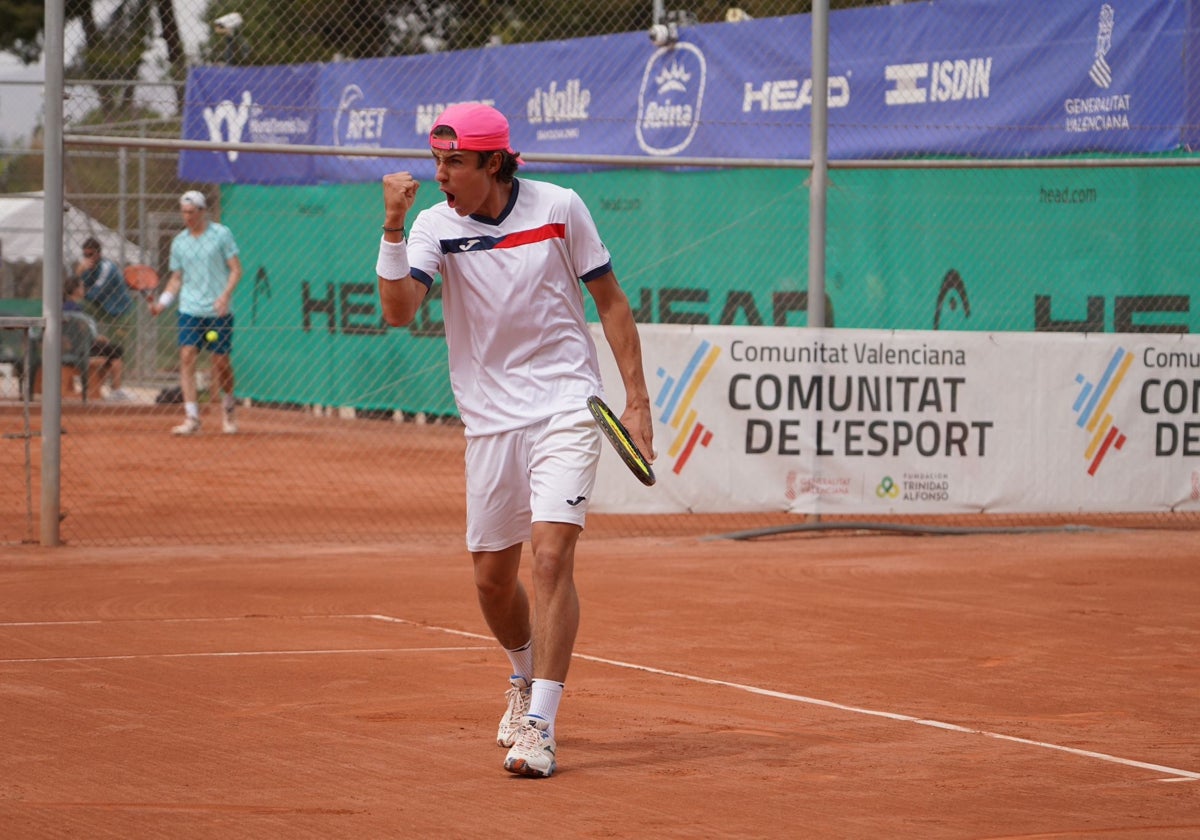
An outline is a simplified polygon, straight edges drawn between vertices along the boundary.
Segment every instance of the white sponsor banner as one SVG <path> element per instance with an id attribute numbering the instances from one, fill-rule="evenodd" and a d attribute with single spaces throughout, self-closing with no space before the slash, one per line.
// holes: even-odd
<path id="1" fill-rule="evenodd" d="M 640 325 L 643 353 L 655 424 L 657 485 L 647 488 L 636 481 L 611 451 L 603 457 L 592 510 L 611 513 L 762 512 L 885 514 L 1057 512 L 1135 512 L 1200 510 L 1200 336 L 1147 334 L 986 333 L 701 326 Z M 619 414 L 625 404 L 621 380 L 598 325 L 593 326 L 609 401 Z"/>

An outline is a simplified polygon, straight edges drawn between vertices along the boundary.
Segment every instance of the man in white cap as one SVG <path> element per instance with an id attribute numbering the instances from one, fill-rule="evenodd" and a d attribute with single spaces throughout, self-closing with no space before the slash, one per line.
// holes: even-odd
<path id="1" fill-rule="evenodd" d="M 211 353 L 214 384 L 222 394 L 223 430 L 226 434 L 236 433 L 234 379 L 231 357 L 234 319 L 231 310 L 232 297 L 243 271 L 236 242 L 228 227 L 206 219 L 206 201 L 202 193 L 193 189 L 180 197 L 180 210 L 186 228 L 173 239 L 170 250 L 169 275 L 165 290 L 150 306 L 151 313 L 156 316 L 179 299 L 178 315 L 181 383 L 185 406 L 185 420 L 171 431 L 177 435 L 195 435 L 201 430 L 201 422 L 195 373 L 198 355 L 202 347 Z"/>
<path id="2" fill-rule="evenodd" d="M 419 186 L 407 171 L 383 177 L 385 216 L 377 270 L 383 316 L 392 327 L 410 324 L 436 276 L 441 275 L 451 383 L 467 437 L 467 546 L 473 560 L 476 591 L 483 615 L 512 665 L 507 707 L 496 740 L 507 749 L 504 769 L 529 777 L 550 777 L 557 768 L 556 719 L 579 624 L 579 601 L 573 578 L 576 545 L 583 527 L 601 448 L 601 434 L 585 405 L 589 395 L 603 393 L 596 351 L 586 320 L 583 287 L 589 291 L 624 384 L 626 403 L 621 419 L 643 452 L 652 453 L 653 430 L 638 333 L 629 302 L 615 277 L 609 254 L 584 203 L 574 191 L 548 183 L 514 178 L 522 159 L 510 148 L 509 123 L 494 107 L 472 103 L 450 106 L 435 120 L 430 139 L 438 186 L 446 200 L 418 214 L 406 243 L 404 228 Z M 523 542 L 531 542 L 534 609 L 518 574 Z"/>

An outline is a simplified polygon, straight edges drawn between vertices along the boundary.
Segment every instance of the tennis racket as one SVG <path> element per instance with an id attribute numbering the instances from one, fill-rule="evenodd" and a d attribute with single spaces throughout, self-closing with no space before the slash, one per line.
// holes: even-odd
<path id="1" fill-rule="evenodd" d="M 152 266 L 141 264 L 132 264 L 125 267 L 124 272 L 124 279 L 129 288 L 140 293 L 145 298 L 149 300 L 153 292 L 157 289 L 160 279 L 157 271 Z"/>
<path id="2" fill-rule="evenodd" d="M 599 427 L 625 464 L 639 481 L 648 486 L 655 485 L 656 477 L 650 464 L 637 447 L 629 433 L 618 418 L 599 396 L 592 395 L 587 401 L 587 405 Z"/>

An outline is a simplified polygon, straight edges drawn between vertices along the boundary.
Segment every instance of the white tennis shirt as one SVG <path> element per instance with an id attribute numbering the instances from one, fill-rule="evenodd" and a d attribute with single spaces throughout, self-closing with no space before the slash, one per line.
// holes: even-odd
<path id="1" fill-rule="evenodd" d="M 588 396 L 601 390 L 596 348 L 587 328 L 582 284 L 610 272 L 612 260 L 584 203 L 574 191 L 544 182 L 515 179 L 509 203 L 498 219 L 458 215 L 444 202 L 421 212 L 411 227 L 408 251 L 413 276 L 428 287 L 439 273 L 443 281 L 442 306 L 448 346 L 450 380 L 468 437 L 493 434 L 525 427 L 560 412 L 584 408 Z"/>

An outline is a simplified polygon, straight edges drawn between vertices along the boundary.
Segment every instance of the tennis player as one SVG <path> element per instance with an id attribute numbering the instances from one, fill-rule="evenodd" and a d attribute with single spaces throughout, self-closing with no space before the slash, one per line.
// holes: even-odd
<path id="1" fill-rule="evenodd" d="M 238 247 L 230 230 L 225 226 L 207 219 L 205 197 L 193 189 L 180 197 L 180 209 L 185 228 L 172 239 L 169 262 L 170 274 L 164 291 L 149 307 L 155 317 L 179 299 L 178 326 L 181 386 L 185 405 L 185 420 L 171 430 L 175 435 L 195 435 L 201 430 L 197 385 L 195 375 L 199 350 L 211 351 L 215 384 L 223 394 L 223 433 L 234 435 L 238 430 L 235 418 L 234 373 L 231 359 L 233 318 L 231 310 L 232 295 L 243 273 Z"/>
<path id="2" fill-rule="evenodd" d="M 383 177 L 385 216 L 377 269 L 383 316 L 391 326 L 411 323 L 436 276 L 441 275 L 451 383 L 466 434 L 467 518 L 466 542 L 473 561 L 475 585 L 483 616 L 512 664 L 507 706 L 496 741 L 508 748 L 504 769 L 524 776 L 550 777 L 556 769 L 556 720 L 581 616 L 573 574 L 577 541 L 584 526 L 602 444 L 601 435 L 585 404 L 589 395 L 602 392 L 597 353 L 586 323 L 582 287 L 590 293 L 625 387 L 626 404 L 621 418 L 643 452 L 652 453 L 652 422 L 636 323 L 589 211 L 576 192 L 547 183 L 514 178 L 522 159 L 511 149 L 508 120 L 494 107 L 474 103 L 450 106 L 437 119 L 429 137 L 439 186 L 446 199 L 417 215 L 406 242 L 404 230 L 419 184 L 405 171 Z M 517 574 L 525 541 L 531 543 L 534 610 Z"/>

